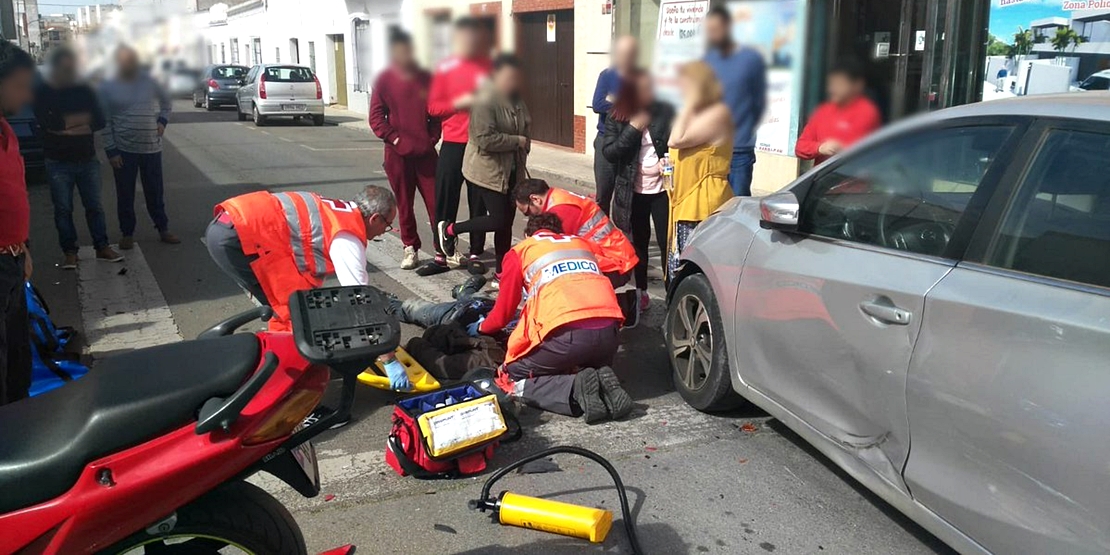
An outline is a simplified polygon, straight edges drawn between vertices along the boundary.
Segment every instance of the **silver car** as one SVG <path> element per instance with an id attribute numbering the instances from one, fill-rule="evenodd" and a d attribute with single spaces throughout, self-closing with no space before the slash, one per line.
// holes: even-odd
<path id="1" fill-rule="evenodd" d="M 751 401 L 791 428 L 861 483 L 953 547 L 964 553 L 1110 553 L 1110 224 L 1110 94 L 1092 93 L 1002 100 L 949 109 L 886 130 L 807 173 L 782 192 L 762 199 L 734 199 L 696 229 L 671 286 L 665 332 L 676 388 L 690 405 L 706 412 Z"/>
<path id="2" fill-rule="evenodd" d="M 276 117 L 308 118 L 317 126 L 323 125 L 325 107 L 320 82 L 309 67 L 287 64 L 261 64 L 253 67 L 241 81 L 237 94 L 237 109 L 239 120 L 244 121 L 250 116 L 258 127 L 265 125 L 268 119 Z"/>

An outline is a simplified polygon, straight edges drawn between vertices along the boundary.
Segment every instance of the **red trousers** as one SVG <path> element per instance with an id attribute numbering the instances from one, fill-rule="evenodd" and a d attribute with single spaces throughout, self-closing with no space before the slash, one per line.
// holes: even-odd
<path id="1" fill-rule="evenodd" d="M 435 177 L 437 162 L 437 152 L 433 149 L 427 154 L 415 156 L 403 156 L 391 145 L 386 145 L 384 153 L 384 170 L 397 201 L 399 226 L 402 243 L 406 246 L 412 246 L 419 250 L 421 245 L 414 208 L 415 195 L 418 190 L 423 199 L 434 234 L 435 224 Z"/>

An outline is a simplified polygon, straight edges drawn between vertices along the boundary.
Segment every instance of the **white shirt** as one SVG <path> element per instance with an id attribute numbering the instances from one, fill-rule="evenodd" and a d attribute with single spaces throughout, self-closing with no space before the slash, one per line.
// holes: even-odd
<path id="1" fill-rule="evenodd" d="M 333 239 L 328 254 L 334 268 L 336 276 L 341 286 L 368 285 L 368 275 L 366 257 L 366 243 L 361 241 L 352 233 L 340 230 Z"/>
<path id="2" fill-rule="evenodd" d="M 634 189 L 636 193 L 645 194 L 655 194 L 663 191 L 663 181 L 658 166 L 659 158 L 654 146 L 650 132 L 646 129 L 642 135 L 640 154 L 641 167 L 637 175 Z"/>

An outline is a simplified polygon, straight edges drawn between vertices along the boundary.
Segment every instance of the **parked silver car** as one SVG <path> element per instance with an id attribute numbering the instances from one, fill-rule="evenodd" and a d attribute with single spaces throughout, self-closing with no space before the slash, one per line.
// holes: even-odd
<path id="1" fill-rule="evenodd" d="M 1107 553 L 1110 549 L 1110 236 L 1110 94 L 1090 93 L 994 101 L 946 110 L 890 128 L 807 173 L 780 193 L 761 199 L 734 199 L 697 228 L 670 289 L 665 331 L 676 387 L 689 404 L 701 410 L 725 409 L 747 399 L 783 422 L 868 488 L 959 551 L 967 553 Z"/>
<path id="2" fill-rule="evenodd" d="M 237 93 L 237 108 L 239 120 L 244 122 L 249 115 L 257 126 L 263 126 L 269 118 L 277 117 L 310 118 L 315 126 L 323 125 L 325 108 L 320 82 L 309 67 L 287 64 L 263 64 L 252 67 L 242 81 Z"/>

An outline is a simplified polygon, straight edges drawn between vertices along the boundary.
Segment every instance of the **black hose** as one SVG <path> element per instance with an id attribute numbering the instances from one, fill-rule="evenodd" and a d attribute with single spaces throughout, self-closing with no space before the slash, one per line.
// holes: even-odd
<path id="1" fill-rule="evenodd" d="M 625 488 L 619 474 L 610 462 L 598 454 L 586 449 L 570 446 L 558 446 L 541 451 L 528 456 L 498 470 L 489 477 L 483 486 L 480 499 L 484 501 L 489 500 L 491 487 L 499 480 L 513 470 L 530 462 L 556 454 L 567 453 L 582 456 L 600 464 L 612 478 L 616 488 L 621 507 L 622 517 L 633 555 L 643 555 L 636 532 L 635 523 L 632 517 Z"/>

